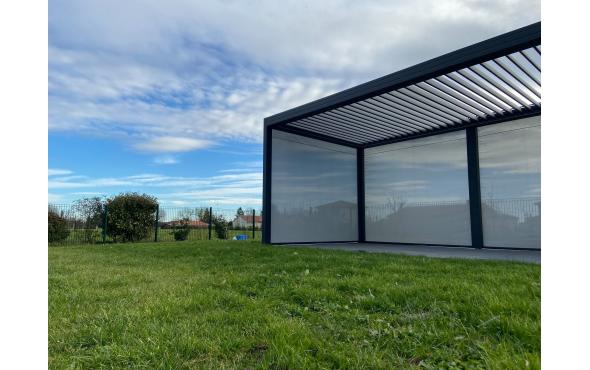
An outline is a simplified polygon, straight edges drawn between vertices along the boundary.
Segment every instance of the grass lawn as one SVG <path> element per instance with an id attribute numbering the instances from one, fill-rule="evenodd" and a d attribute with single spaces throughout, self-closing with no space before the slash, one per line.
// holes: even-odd
<path id="1" fill-rule="evenodd" d="M 540 266 L 513 262 L 433 259 L 429 258 L 267 246 L 254 242 L 203 241 L 195 242 L 67 247 L 49 247 L 49 368 L 153 368 L 176 369 L 207 368 L 296 368 L 536 368 L 540 367 Z"/>

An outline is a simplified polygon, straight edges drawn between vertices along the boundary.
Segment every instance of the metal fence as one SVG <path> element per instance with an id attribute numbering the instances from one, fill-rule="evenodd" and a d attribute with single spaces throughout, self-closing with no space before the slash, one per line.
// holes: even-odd
<path id="1" fill-rule="evenodd" d="M 484 213 L 488 215 L 509 216 L 514 218 L 514 222 L 522 223 L 532 218 L 540 216 L 541 208 L 541 201 L 540 197 L 530 197 L 528 198 L 483 199 L 482 200 L 482 206 Z M 366 207 L 366 216 L 368 221 L 375 222 L 389 217 L 401 211 L 409 209 L 443 208 L 445 207 L 450 210 L 462 208 L 469 210 L 469 200 L 458 200 L 456 201 L 404 202 L 406 201 L 392 202 L 381 205 L 372 205 Z"/>
<path id="2" fill-rule="evenodd" d="M 237 208 L 217 207 L 172 207 L 158 206 L 152 216 L 153 221 L 143 237 L 136 241 L 145 242 L 165 242 L 227 239 L 232 240 L 261 240 L 262 232 L 262 215 L 259 209 L 241 207 L 239 213 Z M 65 224 L 65 231 L 61 236 L 48 241 L 50 245 L 68 245 L 112 243 L 116 241 L 108 230 L 109 220 L 108 206 L 104 205 L 102 210 L 90 216 L 74 204 L 48 204 L 49 212 L 58 216 Z M 216 227 L 217 220 L 222 220 L 222 227 Z"/>

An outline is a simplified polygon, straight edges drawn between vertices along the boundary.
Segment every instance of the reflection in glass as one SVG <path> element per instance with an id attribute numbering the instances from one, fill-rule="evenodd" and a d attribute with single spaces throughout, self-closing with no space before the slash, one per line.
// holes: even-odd
<path id="1" fill-rule="evenodd" d="M 540 143 L 541 133 L 540 116 L 487 126 L 478 128 L 479 147 L 480 181 L 481 185 L 484 240 L 484 246 L 491 247 L 534 248 L 540 249 L 540 212 L 541 204 L 540 161 Z"/>
<path id="2" fill-rule="evenodd" d="M 433 244 L 471 245 L 466 147 L 465 131 L 459 131 L 372 148 L 365 150 L 366 237 L 368 241 Z"/>
<path id="3" fill-rule="evenodd" d="M 271 243 L 292 242 L 351 241 L 358 239 L 357 224 L 356 154 L 355 149 L 303 137 L 279 131 L 273 130 L 272 143 L 271 210 L 272 214 L 271 231 Z"/>

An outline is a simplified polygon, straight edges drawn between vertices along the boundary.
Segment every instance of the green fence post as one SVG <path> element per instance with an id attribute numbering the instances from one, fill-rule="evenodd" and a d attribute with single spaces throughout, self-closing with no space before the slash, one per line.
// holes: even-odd
<path id="1" fill-rule="evenodd" d="M 253 209 L 252 212 L 253 219 L 252 224 L 252 237 L 254 241 L 255 239 L 255 218 L 256 216 L 255 209 Z"/>
<path id="2" fill-rule="evenodd" d="M 107 223 L 108 211 L 108 207 L 105 203 L 104 210 L 103 224 L 102 233 L 102 242 L 103 244 L 106 243 L 107 229 Z"/>
<path id="3" fill-rule="evenodd" d="M 159 204 L 158 204 L 156 209 L 155 226 L 155 231 L 154 242 L 157 242 L 158 240 L 158 235 L 159 217 Z"/>
<path id="4" fill-rule="evenodd" d="M 211 240 L 212 232 L 212 207 L 209 207 L 209 214 L 208 231 L 208 239 Z"/>

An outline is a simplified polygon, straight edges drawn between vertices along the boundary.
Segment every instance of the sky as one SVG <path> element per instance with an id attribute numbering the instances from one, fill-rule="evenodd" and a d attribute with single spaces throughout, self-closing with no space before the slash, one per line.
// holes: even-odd
<path id="1" fill-rule="evenodd" d="M 54 203 L 69 203 L 76 199 L 95 196 L 109 196 L 125 191 L 143 192 L 156 196 L 164 206 L 260 207 L 262 192 L 262 136 L 263 118 L 488 38 L 540 20 L 540 1 L 511 0 L 339 1 L 109 1 L 71 1 L 51 0 L 49 4 L 48 102 L 49 108 L 48 199 Z"/>

